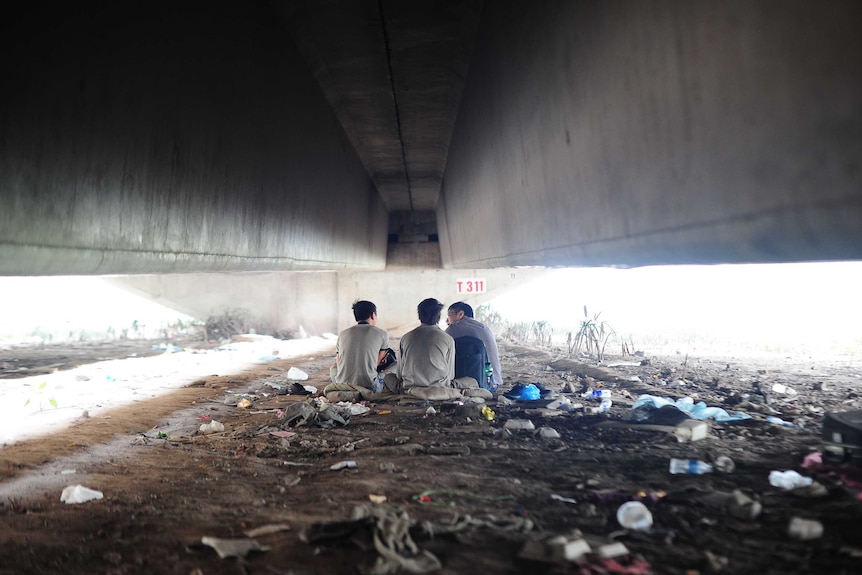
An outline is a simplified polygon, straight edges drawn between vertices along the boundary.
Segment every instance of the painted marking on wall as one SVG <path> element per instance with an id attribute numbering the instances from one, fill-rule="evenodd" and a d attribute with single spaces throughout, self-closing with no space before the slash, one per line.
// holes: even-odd
<path id="1" fill-rule="evenodd" d="M 460 280 L 456 280 L 456 292 L 460 294 L 471 294 L 486 293 L 486 281 L 483 279 L 462 279 Z"/>

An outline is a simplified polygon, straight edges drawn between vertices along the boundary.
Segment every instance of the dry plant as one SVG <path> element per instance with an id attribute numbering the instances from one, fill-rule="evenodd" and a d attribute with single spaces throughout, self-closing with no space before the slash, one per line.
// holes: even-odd
<path id="1" fill-rule="evenodd" d="M 208 317 L 205 323 L 204 330 L 205 337 L 208 342 L 210 338 L 227 339 L 234 335 L 248 333 L 251 327 L 249 312 L 243 309 L 236 308 L 234 309 L 227 309 L 220 315 Z"/>
<path id="2" fill-rule="evenodd" d="M 547 321 L 537 321 L 532 323 L 531 327 L 532 329 L 532 333 L 539 347 L 546 347 L 550 345 L 553 332 L 553 329 Z"/>
<path id="3" fill-rule="evenodd" d="M 599 319 L 601 311 L 590 318 L 586 304 L 583 309 L 585 319 L 580 322 L 578 330 L 573 335 L 571 331 L 567 335 L 567 345 L 569 355 L 584 355 L 600 362 L 604 359 L 605 348 L 609 340 L 615 333 L 608 323 Z"/>

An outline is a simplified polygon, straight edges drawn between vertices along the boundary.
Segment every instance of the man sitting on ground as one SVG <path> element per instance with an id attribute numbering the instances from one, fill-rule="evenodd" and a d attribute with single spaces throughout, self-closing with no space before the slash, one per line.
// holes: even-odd
<path id="1" fill-rule="evenodd" d="M 402 393 L 429 400 L 453 399 L 464 395 L 491 398 L 491 393 L 479 388 L 477 381 L 471 377 L 455 378 L 455 347 L 453 338 L 441 330 L 439 326 L 443 304 L 434 298 L 428 298 L 419 303 L 417 310 L 421 325 L 403 336 L 400 342 L 400 349 L 397 373 L 386 375 L 384 382 L 387 388 L 394 393 Z"/>
<path id="2" fill-rule="evenodd" d="M 445 331 L 455 339 L 466 336 L 479 338 L 484 344 L 488 359 L 493 369 L 491 385 L 495 391 L 502 383 L 502 374 L 498 348 L 493 331 L 487 326 L 474 318 L 474 311 L 472 307 L 464 302 L 455 302 L 448 307 L 447 322 L 448 326 Z"/>
<path id="3" fill-rule="evenodd" d="M 336 345 L 336 359 L 330 370 L 330 378 L 333 383 L 324 388 L 324 395 L 333 394 L 333 399 L 353 401 L 360 398 L 371 399 L 378 379 L 378 371 L 391 365 L 394 352 L 388 348 L 389 337 L 386 331 L 376 326 L 377 320 L 377 309 L 375 304 L 369 301 L 361 300 L 355 302 L 352 307 L 357 324 L 344 330 L 339 334 Z"/>

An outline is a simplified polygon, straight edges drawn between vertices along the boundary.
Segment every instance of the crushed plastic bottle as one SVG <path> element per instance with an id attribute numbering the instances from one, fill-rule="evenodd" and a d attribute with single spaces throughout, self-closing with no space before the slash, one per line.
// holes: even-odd
<path id="1" fill-rule="evenodd" d="M 782 384 L 777 383 L 772 386 L 772 391 L 776 393 L 784 394 L 789 395 L 797 395 L 797 391 L 794 389 L 789 387 Z"/>
<path id="2" fill-rule="evenodd" d="M 611 390 L 602 389 L 600 390 L 591 390 L 584 393 L 580 396 L 587 398 L 594 399 L 598 399 L 611 398 Z"/>
<path id="3" fill-rule="evenodd" d="M 671 474 L 698 474 L 711 473 L 713 470 L 713 466 L 703 461 L 697 460 L 671 458 L 670 463 L 669 470 Z"/>
<path id="4" fill-rule="evenodd" d="M 765 419 L 769 422 L 778 425 L 792 428 L 803 429 L 803 426 L 798 424 L 793 423 L 774 416 L 769 416 Z"/>
<path id="5" fill-rule="evenodd" d="M 603 398 L 600 404 L 600 409 L 599 407 L 600 412 L 608 412 L 612 405 L 612 400 L 608 397 L 605 398 Z"/>

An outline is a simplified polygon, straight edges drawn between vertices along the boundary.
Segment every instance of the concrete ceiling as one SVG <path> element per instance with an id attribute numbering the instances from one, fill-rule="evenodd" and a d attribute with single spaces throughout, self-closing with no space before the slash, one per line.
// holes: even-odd
<path id="1" fill-rule="evenodd" d="M 862 4 L 858 0 L 750 2 L 544 0 L 540 2 L 456 0 L 273 0 L 209 3 L 34 0 L 10 5 L 0 22 L 0 65 L 6 89 L 0 91 L 0 275 L 26 275 L 426 269 L 481 269 L 529 266 L 622 266 L 862 259 Z"/>
<path id="2" fill-rule="evenodd" d="M 306 61 L 360 157 L 389 211 L 433 211 L 436 207 L 461 93 L 465 81 L 482 5 L 480 0 L 423 0 L 419 1 L 385 0 L 325 1 L 299 0 L 274 3 Z"/>

